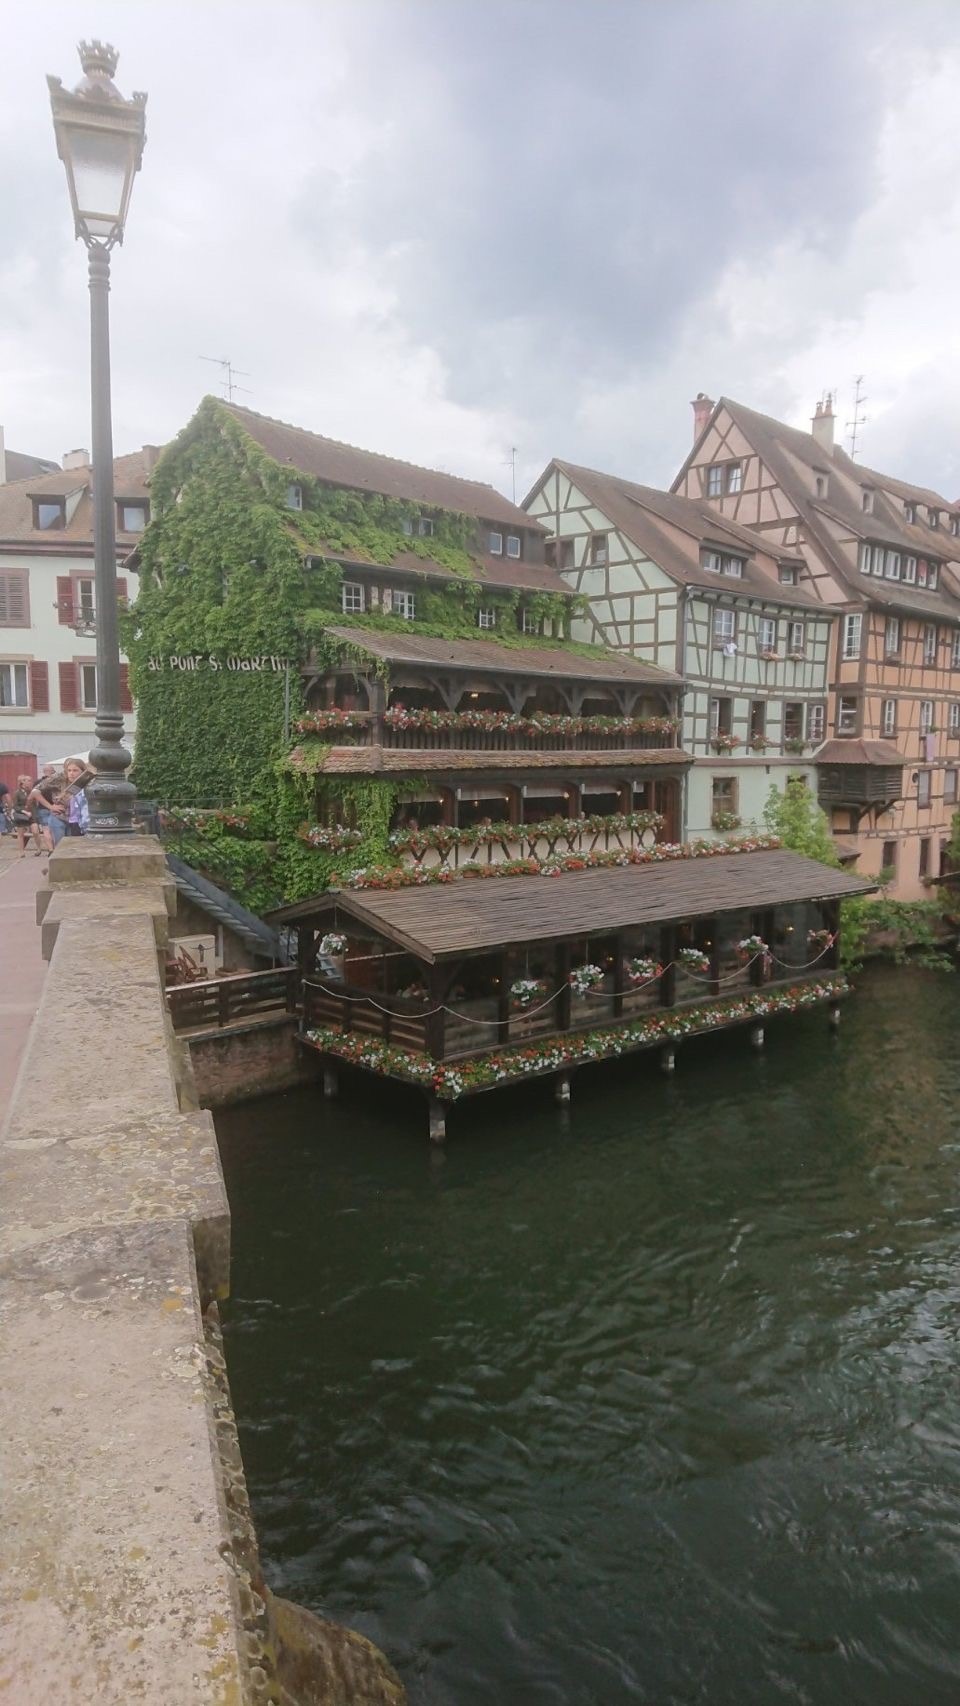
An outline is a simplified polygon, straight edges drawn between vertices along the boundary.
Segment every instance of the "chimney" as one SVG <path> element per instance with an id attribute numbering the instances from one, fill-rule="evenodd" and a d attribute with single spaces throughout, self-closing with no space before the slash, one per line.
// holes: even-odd
<path id="1" fill-rule="evenodd" d="M 65 453 L 62 459 L 62 467 L 64 471 L 88 467 L 90 463 L 90 456 L 88 450 L 82 448 L 78 448 Z"/>
<path id="2" fill-rule="evenodd" d="M 811 425 L 811 432 L 819 447 L 828 455 L 832 455 L 834 448 L 834 418 L 832 394 L 828 392 L 823 401 L 818 401 Z"/>
<path id="3" fill-rule="evenodd" d="M 142 445 L 142 453 L 145 472 L 151 472 L 155 467 L 159 459 L 163 447 L 151 444 Z"/>
<path id="4" fill-rule="evenodd" d="M 4 431 L 2 426 L 0 426 L 0 485 L 6 483 L 6 471 L 5 452 Z"/>
<path id="5" fill-rule="evenodd" d="M 694 412 L 694 443 L 698 440 L 715 405 L 713 400 L 708 397 L 704 392 L 699 392 L 691 405 Z"/>

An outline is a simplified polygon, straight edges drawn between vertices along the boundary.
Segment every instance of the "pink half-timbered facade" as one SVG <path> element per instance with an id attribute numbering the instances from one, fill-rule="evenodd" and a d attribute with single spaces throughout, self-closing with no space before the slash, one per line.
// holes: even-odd
<path id="1" fill-rule="evenodd" d="M 694 402 L 696 442 L 672 488 L 803 559 L 801 586 L 837 611 L 828 687 L 826 740 L 814 755 L 820 798 L 837 836 L 856 845 L 858 868 L 865 873 L 894 872 L 890 891 L 899 898 L 919 898 L 942 873 L 960 776 L 960 504 L 857 464 L 835 442 L 831 399 L 819 406 L 808 434 L 724 398 L 715 404 L 701 396 Z"/>

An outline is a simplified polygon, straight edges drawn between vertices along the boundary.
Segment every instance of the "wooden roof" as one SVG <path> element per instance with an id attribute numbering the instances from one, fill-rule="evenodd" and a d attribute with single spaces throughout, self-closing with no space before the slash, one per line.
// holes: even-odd
<path id="1" fill-rule="evenodd" d="M 388 748 L 357 745 L 319 748 L 316 754 L 301 746 L 290 755 L 290 768 L 306 774 L 349 774 L 370 775 L 442 773 L 450 782 L 465 772 L 536 772 L 603 771 L 619 776 L 635 771 L 692 765 L 693 756 L 677 747 L 590 751 L 564 750 L 542 751 L 490 751 L 459 749 Z"/>
<path id="2" fill-rule="evenodd" d="M 659 688 L 680 686 L 680 677 L 625 654 L 596 648 L 596 656 L 546 641 L 542 645 L 514 646 L 478 639 L 448 639 L 417 633 L 409 623 L 403 632 L 338 625 L 328 626 L 327 634 L 384 661 L 480 672 L 507 673 L 514 677 L 544 676 L 569 681 L 598 681 Z"/>
<path id="3" fill-rule="evenodd" d="M 671 860 L 656 864 L 568 873 L 555 877 L 459 879 L 447 885 L 428 885 L 392 891 L 328 891 L 270 914 L 272 924 L 289 923 L 328 913 L 334 907 L 427 962 L 437 962 L 507 946 L 600 934 L 625 927 L 663 923 L 743 909 L 758 910 L 788 902 L 851 896 L 874 891 L 876 884 L 780 848 L 747 853 Z"/>

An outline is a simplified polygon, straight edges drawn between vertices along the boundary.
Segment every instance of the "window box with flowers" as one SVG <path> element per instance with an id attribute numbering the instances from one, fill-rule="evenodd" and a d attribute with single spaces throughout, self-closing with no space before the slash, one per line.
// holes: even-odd
<path id="1" fill-rule="evenodd" d="M 575 996 L 583 999 L 599 986 L 603 980 L 603 972 L 601 967 L 588 963 L 575 968 L 570 971 L 568 978 L 569 985 Z"/>
<path id="2" fill-rule="evenodd" d="M 714 830 L 723 833 L 733 831 L 741 827 L 741 818 L 737 813 L 724 809 L 715 809 L 711 817 L 711 825 Z"/>
<path id="3" fill-rule="evenodd" d="M 750 737 L 749 744 L 751 750 L 762 753 L 766 751 L 773 743 L 771 739 L 761 734 L 755 734 Z"/>
<path id="4" fill-rule="evenodd" d="M 787 737 L 783 743 L 785 751 L 792 754 L 799 755 L 804 753 L 809 743 L 801 737 Z"/>
<path id="5" fill-rule="evenodd" d="M 630 986 L 636 988 L 651 983 L 662 976 L 664 968 L 658 961 L 651 957 L 642 956 L 628 959 L 624 963 L 624 971 L 626 979 Z"/>
<path id="6" fill-rule="evenodd" d="M 760 657 L 767 661 L 780 661 L 780 654 L 775 646 L 764 646 L 760 648 Z"/>
<path id="7" fill-rule="evenodd" d="M 714 751 L 721 754 L 729 753 L 737 749 L 741 744 L 739 738 L 727 733 L 716 733 L 710 737 L 710 744 Z"/>

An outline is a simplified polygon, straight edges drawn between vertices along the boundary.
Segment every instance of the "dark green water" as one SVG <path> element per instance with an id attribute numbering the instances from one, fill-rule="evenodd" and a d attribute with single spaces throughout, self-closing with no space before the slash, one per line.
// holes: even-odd
<path id="1" fill-rule="evenodd" d="M 718 1706 L 958 1706 L 960 1684 L 960 979 L 888 970 L 867 976 L 833 1040 L 821 1014 L 771 1025 L 766 1055 L 754 1057 L 743 1036 L 707 1039 L 681 1050 L 674 1082 L 643 1060 L 578 1075 L 566 1124 L 541 1086 L 482 1099 L 455 1115 L 447 1155 L 431 1160 L 417 1097 L 352 1081 L 333 1110 L 311 1091 L 250 1105 L 217 1118 L 234 1217 L 234 1297 L 226 1313 L 229 1367 L 265 1567 L 276 1589 L 367 1632 L 401 1668 L 414 1706 L 617 1706 L 621 1702 Z"/>

